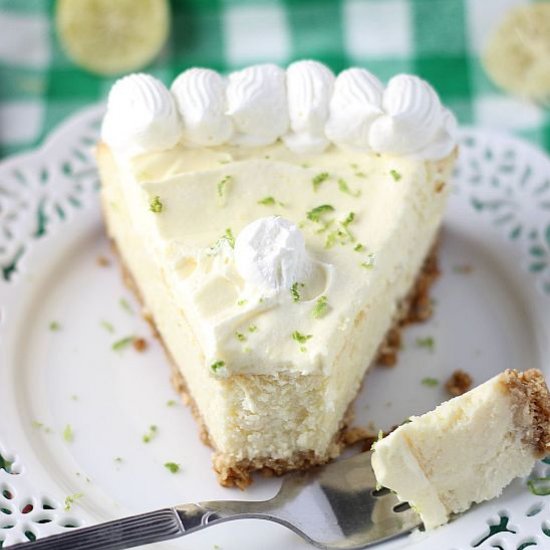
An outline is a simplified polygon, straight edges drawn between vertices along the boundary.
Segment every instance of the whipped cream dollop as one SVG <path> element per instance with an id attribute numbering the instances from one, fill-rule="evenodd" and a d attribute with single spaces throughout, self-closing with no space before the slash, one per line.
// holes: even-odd
<path id="1" fill-rule="evenodd" d="M 427 82 L 415 76 L 402 74 L 391 79 L 385 88 L 375 76 L 365 69 L 353 68 L 344 71 L 336 77 L 324 64 L 313 61 L 300 61 L 292 64 L 285 70 L 273 64 L 256 65 L 231 73 L 226 79 L 212 70 L 195 68 L 183 72 L 174 82 L 170 92 L 161 82 L 149 75 L 137 74 L 124 77 L 115 84 L 110 93 L 102 131 L 102 139 L 114 148 L 131 156 L 145 152 L 169 149 L 180 141 L 191 146 L 216 146 L 227 144 L 250 147 L 263 147 L 282 139 L 288 148 L 297 154 L 320 153 L 332 142 L 339 147 L 399 155 L 410 155 L 429 160 L 439 159 L 449 155 L 456 145 L 457 123 L 452 113 L 443 107 L 436 92 Z"/>
<path id="2" fill-rule="evenodd" d="M 117 81 L 111 89 L 108 99 L 107 112 L 104 118 L 101 133 L 103 140 L 112 147 L 131 156 L 152 151 L 159 151 L 171 148 L 179 142 L 183 130 L 181 120 L 173 96 L 162 82 L 150 75 L 144 74 L 132 74 Z"/>
<path id="3" fill-rule="evenodd" d="M 370 146 L 369 134 L 372 123 L 383 113 L 382 104 L 384 88 L 380 80 L 367 70 L 358 68 L 352 68 L 344 71 L 337 76 L 334 86 L 334 90 L 330 104 L 330 116 L 325 129 L 328 139 L 339 144 L 369 150 Z"/>
<path id="4" fill-rule="evenodd" d="M 271 144 L 284 134 L 288 128 L 288 111 L 285 78 L 285 71 L 276 65 L 270 64 L 252 66 L 230 74 L 227 90 L 227 112 L 231 117 L 236 131 L 230 141 L 236 145 L 257 146 L 263 146 Z"/>
<path id="5" fill-rule="evenodd" d="M 369 133 L 369 145 L 376 152 L 398 154 L 414 154 L 426 159 L 440 158 L 450 153 L 456 144 L 456 122 L 452 114 L 442 106 L 437 94 L 429 84 L 416 76 L 408 75 L 398 75 L 390 80 L 383 94 L 382 105 L 384 113 L 372 123 Z"/>
<path id="6" fill-rule="evenodd" d="M 286 79 L 290 125 L 291 131 L 284 138 L 286 145 L 296 153 L 321 153 L 330 143 L 325 134 L 325 126 L 329 113 L 329 106 L 331 99 L 335 77 L 331 70 L 319 62 L 306 60 L 293 63 L 287 68 Z"/>
<path id="7" fill-rule="evenodd" d="M 202 146 L 213 146 L 222 144 L 228 141 L 233 131 L 232 119 L 226 113 L 227 108 L 226 93 L 226 81 L 218 72 L 208 69 L 192 68 L 179 75 L 172 85 L 171 90 L 184 123 L 183 136 L 190 143 Z"/>
<path id="8" fill-rule="evenodd" d="M 290 289 L 294 283 L 299 282 L 304 283 L 308 278 L 312 270 L 312 261 L 307 252 L 305 242 L 302 234 L 296 225 L 286 219 L 276 216 L 271 216 L 258 219 L 243 228 L 235 240 L 234 257 L 237 270 L 246 283 L 250 284 L 269 294 L 273 294 L 285 289 Z"/>

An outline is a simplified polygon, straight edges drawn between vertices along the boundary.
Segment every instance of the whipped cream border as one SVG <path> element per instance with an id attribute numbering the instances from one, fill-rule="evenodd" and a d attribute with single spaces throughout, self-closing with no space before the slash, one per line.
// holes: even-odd
<path id="1" fill-rule="evenodd" d="M 228 144 L 249 147 L 267 146 L 281 139 L 291 151 L 298 154 L 321 153 L 331 144 L 360 151 L 414 156 L 427 160 L 435 160 L 447 156 L 455 148 L 457 124 L 454 115 L 442 105 L 436 92 L 427 82 L 413 75 L 401 74 L 392 78 L 385 87 L 371 72 L 361 68 L 350 68 L 335 76 L 329 68 L 316 61 L 305 60 L 293 63 L 285 70 L 273 64 L 254 65 L 230 74 L 227 78 L 210 69 L 192 68 L 177 76 L 169 91 L 160 81 L 149 75 L 133 73 L 118 80 L 111 89 L 102 129 L 102 139 L 116 150 L 129 156 L 168 149 L 180 143 L 190 147 L 213 146 Z"/>

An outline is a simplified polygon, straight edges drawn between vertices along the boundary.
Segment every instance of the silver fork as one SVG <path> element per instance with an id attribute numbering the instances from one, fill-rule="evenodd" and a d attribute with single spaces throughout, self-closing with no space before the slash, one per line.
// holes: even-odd
<path id="1" fill-rule="evenodd" d="M 192 533 L 209 526 L 232 520 L 253 518 L 273 521 L 284 525 L 318 548 L 326 550 L 350 550 L 362 548 L 407 533 L 421 525 L 420 517 L 406 503 L 402 503 L 387 489 L 377 489 L 370 461 L 370 453 L 364 453 L 308 471 L 287 475 L 277 495 L 268 501 L 215 501 L 183 505 L 120 519 L 43 538 L 36 541 L 14 545 L 9 549 L 42 550 L 119 550 L 171 539 Z"/>

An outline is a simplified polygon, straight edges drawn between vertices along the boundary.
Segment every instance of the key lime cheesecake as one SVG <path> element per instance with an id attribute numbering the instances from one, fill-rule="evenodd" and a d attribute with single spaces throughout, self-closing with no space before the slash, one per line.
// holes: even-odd
<path id="1" fill-rule="evenodd" d="M 102 183 L 101 196 L 107 230 L 121 259 L 128 280 L 137 293 L 174 366 L 174 383 L 194 408 L 205 439 L 214 449 L 213 465 L 222 485 L 247 486 L 255 469 L 277 474 L 326 462 L 339 454 L 347 413 L 368 368 L 388 347 L 386 336 L 395 327 L 426 306 L 426 293 L 434 271 L 429 259 L 440 227 L 456 150 L 456 121 L 427 83 L 411 75 L 397 75 L 385 85 L 365 69 L 351 68 L 335 76 L 325 65 L 312 61 L 299 61 L 284 69 L 271 64 L 252 66 L 224 77 L 211 70 L 193 68 L 178 76 L 169 89 L 150 75 L 136 74 L 122 78 L 111 89 L 97 154 Z"/>
<path id="2" fill-rule="evenodd" d="M 542 373 L 535 369 L 522 372 L 508 370 L 470 391 L 442 404 L 434 410 L 419 417 L 414 417 L 374 445 L 372 464 L 378 483 L 396 492 L 399 498 L 410 503 L 420 514 L 427 529 L 447 523 L 451 514 L 463 512 L 473 504 L 497 497 L 514 478 L 529 474 L 536 461 L 550 453 L 550 396 Z"/>

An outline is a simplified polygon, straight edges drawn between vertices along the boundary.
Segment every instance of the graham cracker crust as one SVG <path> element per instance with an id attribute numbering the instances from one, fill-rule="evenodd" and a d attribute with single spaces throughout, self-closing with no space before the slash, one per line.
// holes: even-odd
<path id="1" fill-rule="evenodd" d="M 115 242 L 111 240 L 113 251 L 118 258 L 125 284 L 134 294 L 142 306 L 144 318 L 150 326 L 153 334 L 159 341 L 164 349 L 171 366 L 171 383 L 180 396 L 183 403 L 189 407 L 199 427 L 199 435 L 203 443 L 214 450 L 213 467 L 220 484 L 225 487 L 237 487 L 243 490 L 253 482 L 253 472 L 258 472 L 268 477 L 279 476 L 291 471 L 304 470 L 327 463 L 339 456 L 345 447 L 363 443 L 363 450 L 370 448 L 370 444 L 377 436 L 360 427 L 352 427 L 354 399 L 352 400 L 336 434 L 325 455 L 320 456 L 311 451 L 302 451 L 285 460 L 268 457 L 232 461 L 216 450 L 197 406 L 188 389 L 184 378 L 172 357 L 159 332 L 151 315 L 147 313 L 141 293 L 132 275 L 123 261 Z M 429 295 L 430 289 L 440 274 L 437 260 L 438 240 L 437 238 L 426 258 L 413 287 L 399 307 L 395 322 L 381 345 L 375 362 L 385 366 L 395 366 L 401 342 L 401 329 L 408 324 L 422 322 L 428 319 L 432 313 L 432 302 Z"/>
<path id="2" fill-rule="evenodd" d="M 460 396 L 467 392 L 471 389 L 473 381 L 471 376 L 465 371 L 461 369 L 456 369 L 451 375 L 445 384 L 445 388 L 448 394 L 452 397 Z"/>
<path id="3" fill-rule="evenodd" d="M 522 372 L 508 369 L 502 375 L 502 382 L 511 396 L 516 408 L 515 414 L 518 419 L 518 425 L 525 426 L 525 432 L 522 441 L 534 448 L 537 458 L 542 458 L 550 453 L 550 394 L 543 375 L 539 369 L 532 369 Z"/>
<path id="4" fill-rule="evenodd" d="M 424 261 L 422 268 L 412 289 L 400 305 L 395 324 L 389 331 L 379 350 L 376 362 L 381 365 L 388 366 L 394 366 L 397 360 L 397 356 L 401 345 L 401 329 L 410 324 L 423 322 L 430 318 L 433 312 L 433 304 L 430 295 L 430 289 L 440 275 L 438 260 L 438 254 L 439 238 L 436 238 L 435 242 Z"/>

